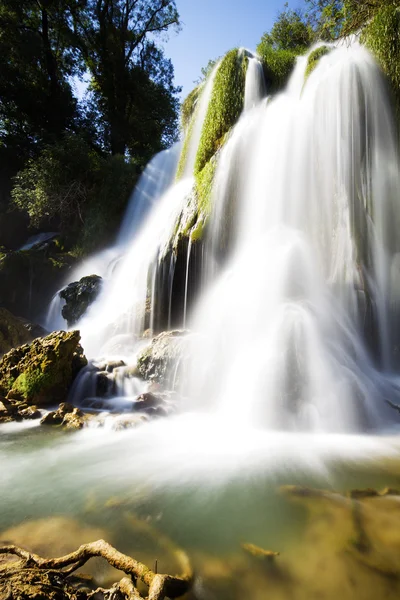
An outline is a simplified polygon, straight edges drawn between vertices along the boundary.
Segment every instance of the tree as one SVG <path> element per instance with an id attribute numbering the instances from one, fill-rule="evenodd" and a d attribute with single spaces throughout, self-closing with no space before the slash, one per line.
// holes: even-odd
<path id="1" fill-rule="evenodd" d="M 147 156 L 170 142 L 177 118 L 178 103 L 176 95 L 179 90 L 173 86 L 173 68 L 171 62 L 165 58 L 161 49 L 156 46 L 155 38 L 180 23 L 174 0 L 88 0 L 84 17 L 78 12 L 74 21 L 77 34 L 81 41 L 81 51 L 92 78 L 91 90 L 97 101 L 103 123 L 103 145 L 114 154 L 124 154 L 128 150 L 133 155 L 143 153 Z"/>
<path id="2" fill-rule="evenodd" d="M 307 16 L 315 31 L 318 38 L 326 41 L 330 41 L 338 38 L 341 32 L 344 18 L 344 5 L 343 0 L 305 0 L 308 7 Z"/>
<path id="3" fill-rule="evenodd" d="M 79 58 L 72 43 L 72 32 L 70 25 L 72 14 L 78 7 L 79 0 L 68 2 L 64 0 L 2 0 L 0 4 L 0 51 L 2 58 L 2 68 L 0 72 L 0 146 L 2 154 L 6 153 L 9 162 L 19 165 L 43 140 L 48 142 L 56 138 L 71 125 L 76 109 L 76 102 L 68 79 L 79 72 L 80 66 Z"/>
<path id="4" fill-rule="evenodd" d="M 312 28 L 300 10 L 296 9 L 289 9 L 287 2 L 283 11 L 279 13 L 278 17 L 269 33 L 265 33 L 262 40 L 265 44 L 269 45 L 275 50 L 288 50 L 293 51 L 304 50 L 312 43 L 314 36 Z"/>

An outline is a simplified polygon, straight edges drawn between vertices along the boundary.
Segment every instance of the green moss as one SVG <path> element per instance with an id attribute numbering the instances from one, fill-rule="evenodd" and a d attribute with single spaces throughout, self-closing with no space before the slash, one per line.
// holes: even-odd
<path id="1" fill-rule="evenodd" d="M 381 8 L 370 22 L 365 28 L 361 36 L 361 42 L 365 44 L 374 55 L 385 73 L 388 77 L 391 83 L 393 90 L 398 98 L 400 95 L 400 8 L 395 6 L 393 2 L 388 5 Z"/>
<path id="2" fill-rule="evenodd" d="M 217 164 L 217 159 L 214 157 L 206 163 L 202 171 L 196 174 L 196 192 L 198 200 L 198 211 L 208 217 L 211 211 L 211 198 L 213 182 Z"/>
<path id="3" fill-rule="evenodd" d="M 181 109 L 181 123 L 184 130 L 187 130 L 197 105 L 198 100 L 201 92 L 203 88 L 203 85 L 199 85 L 191 91 L 185 99 L 182 104 Z"/>
<path id="4" fill-rule="evenodd" d="M 191 241 L 194 242 L 200 241 L 203 237 L 205 227 L 207 220 L 208 219 L 199 218 L 195 225 L 191 231 L 190 236 Z"/>
<path id="5" fill-rule="evenodd" d="M 24 373 L 20 374 L 12 386 L 14 391 L 26 400 L 31 398 L 40 393 L 44 393 L 46 389 L 52 385 L 52 381 L 48 374 L 42 372 L 38 369 L 37 369 Z"/>
<path id="6" fill-rule="evenodd" d="M 310 53 L 308 60 L 306 69 L 305 74 L 305 82 L 310 75 L 316 68 L 321 58 L 329 53 L 331 49 L 327 46 L 321 46 Z"/>
<path id="7" fill-rule="evenodd" d="M 192 135 L 194 123 L 194 119 L 192 119 L 189 126 L 188 130 L 185 136 L 183 146 L 180 157 L 177 170 L 176 179 L 178 180 L 182 178 L 185 169 L 187 158 L 187 154 L 190 142 Z"/>
<path id="8" fill-rule="evenodd" d="M 243 108 L 246 70 L 248 61 L 239 50 L 235 49 L 227 53 L 223 59 L 216 74 L 212 93 L 196 157 L 195 168 L 195 174 L 200 173 L 211 158 L 222 145 L 225 135 L 237 121 Z"/>
<path id="9" fill-rule="evenodd" d="M 257 52 L 263 64 L 266 79 L 269 93 L 276 93 L 284 88 L 294 67 L 296 59 L 297 53 L 291 50 L 275 49 L 263 39 L 257 48 Z"/>

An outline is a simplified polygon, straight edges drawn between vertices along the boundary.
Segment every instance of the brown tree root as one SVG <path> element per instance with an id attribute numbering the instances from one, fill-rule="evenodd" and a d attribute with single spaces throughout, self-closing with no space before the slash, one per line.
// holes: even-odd
<path id="1" fill-rule="evenodd" d="M 154 573 L 147 566 L 120 552 L 102 539 L 94 542 L 80 546 L 76 551 L 59 558 L 44 558 L 13 545 L 0 547 L 0 554 L 18 556 L 22 561 L 6 563 L 0 571 L 0 588 L 2 580 L 11 580 L 14 575 L 29 569 L 43 572 L 58 571 L 61 577 L 65 578 L 81 567 L 92 557 L 102 557 L 112 566 L 130 575 L 132 579 L 124 578 L 109 590 L 103 590 L 99 589 L 94 592 L 85 595 L 87 599 L 101 592 L 106 600 L 143 600 L 135 585 L 138 578 L 148 586 L 148 593 L 147 600 L 162 600 L 167 597 L 173 599 L 181 596 L 188 591 L 192 583 L 193 575 L 189 560 L 183 551 L 181 563 L 184 567 L 181 575 L 175 576 Z M 11 591 L 10 599 L 14 598 Z"/>

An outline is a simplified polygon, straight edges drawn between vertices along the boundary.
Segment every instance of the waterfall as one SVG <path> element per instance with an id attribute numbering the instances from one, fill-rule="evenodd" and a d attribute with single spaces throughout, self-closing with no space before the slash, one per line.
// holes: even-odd
<path id="1" fill-rule="evenodd" d="M 266 88 L 263 67 L 258 57 L 251 54 L 248 58 L 248 63 L 246 77 L 245 88 L 244 111 L 248 111 L 258 105 L 261 100 L 266 96 Z"/>
<path id="2" fill-rule="evenodd" d="M 220 60 L 214 67 L 206 81 L 203 85 L 203 89 L 192 119 L 192 122 L 187 133 L 190 136 L 185 166 L 183 174 L 184 178 L 193 176 L 193 172 L 198 148 L 203 128 L 212 94 L 214 82 L 220 64 Z"/>
<path id="3" fill-rule="evenodd" d="M 153 208 L 155 203 L 163 194 L 170 185 L 174 178 L 181 149 L 181 143 L 178 142 L 170 148 L 155 155 L 150 161 L 142 173 L 129 201 L 123 222 L 118 236 L 117 245 L 124 246 L 130 241 L 137 231 L 144 219 L 146 214 Z"/>
<path id="4" fill-rule="evenodd" d="M 248 62 L 242 115 L 216 155 L 217 166 L 211 192 L 211 213 L 200 251 L 190 235 L 179 262 L 184 263 L 181 322 L 193 332 L 187 353 L 182 359 L 184 375 L 179 389 L 186 402 L 182 410 L 204 410 L 232 421 L 277 430 L 348 431 L 377 427 L 388 421 L 384 400 L 397 400 L 400 384 L 396 373 L 400 335 L 399 212 L 397 198 L 400 181 L 398 155 L 390 106 L 381 74 L 370 54 L 355 41 L 349 46 L 332 47 L 306 78 L 308 55 L 299 57 L 285 90 L 266 102 L 262 65 L 256 56 L 246 52 Z M 176 247 L 168 255 L 180 216 L 189 209 L 193 196 L 193 178 L 185 177 L 162 193 L 126 249 L 125 254 L 100 297 L 80 324 L 87 355 L 122 353 L 132 361 L 144 330 L 158 331 L 160 304 L 165 303 L 165 326 L 172 324 L 174 280 L 178 264 Z M 185 175 L 191 175 L 218 64 L 205 84 L 191 127 Z M 201 257 L 202 282 L 194 311 L 189 310 L 187 295 Z M 161 156 L 146 168 L 150 175 Z"/>
<path id="5" fill-rule="evenodd" d="M 307 57 L 299 60 L 285 93 L 241 119 L 222 153 L 214 187 L 215 214 L 227 213 L 227 199 L 235 204 L 234 218 L 228 223 L 231 247 L 226 263 L 198 305 L 191 328 L 201 334 L 192 348 L 192 361 L 183 392 L 197 407 L 203 407 L 207 398 L 208 408 L 225 416 L 274 429 L 301 429 L 343 431 L 379 425 L 385 411 L 383 399 L 398 397 L 397 383 L 387 372 L 391 367 L 391 353 L 398 343 L 398 253 L 400 248 L 398 194 L 400 183 L 394 125 L 381 74 L 367 51 L 356 44 L 335 49 L 324 57 L 304 85 Z M 221 218 L 211 227 L 211 246 L 217 247 L 221 240 Z M 373 348 L 367 348 L 368 328 L 373 330 Z"/>

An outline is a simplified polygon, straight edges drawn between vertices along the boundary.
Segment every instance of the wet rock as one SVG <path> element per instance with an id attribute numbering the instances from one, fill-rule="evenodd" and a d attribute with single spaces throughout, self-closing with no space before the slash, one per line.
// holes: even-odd
<path id="1" fill-rule="evenodd" d="M 159 396 L 148 392 L 139 395 L 136 399 L 133 405 L 133 410 L 140 412 L 150 412 L 155 409 L 158 409 L 163 403 L 163 399 Z"/>
<path id="2" fill-rule="evenodd" d="M 65 300 L 65 304 L 62 309 L 62 316 L 67 322 L 69 327 L 73 326 L 85 313 L 90 305 L 95 301 L 101 290 L 102 284 L 102 278 L 97 275 L 89 275 L 76 282 L 71 283 L 60 292 L 60 297 Z"/>
<path id="3" fill-rule="evenodd" d="M 87 417 L 79 408 L 74 408 L 72 412 L 70 412 L 65 415 L 61 425 L 67 429 L 74 430 L 78 430 L 82 429 L 85 425 L 87 421 Z"/>
<path id="4" fill-rule="evenodd" d="M 177 368 L 183 354 L 185 338 L 188 332 L 184 330 L 175 330 L 168 332 L 163 332 L 152 339 L 151 344 L 144 349 L 139 355 L 137 364 L 140 375 L 145 379 L 158 383 L 164 387 L 171 385 L 180 376 L 177 372 Z"/>
<path id="5" fill-rule="evenodd" d="M 109 389 L 110 385 L 110 381 L 108 377 L 108 373 L 105 371 L 100 371 L 100 372 L 96 374 L 96 396 L 100 397 L 104 397 L 107 396 Z"/>
<path id="6" fill-rule="evenodd" d="M 119 431 L 131 428 L 137 427 L 148 421 L 148 417 L 144 415 L 122 415 L 114 419 L 111 426 L 114 431 Z"/>
<path id="7" fill-rule="evenodd" d="M 90 417 L 78 408 L 68 403 L 61 403 L 56 411 L 52 411 L 48 413 L 42 418 L 41 423 L 43 425 L 59 425 L 66 429 L 77 430 L 82 429 L 87 423 Z"/>
<path id="8" fill-rule="evenodd" d="M 66 414 L 72 413 L 75 408 L 72 404 L 68 403 L 60 403 L 59 407 L 56 411 L 52 411 L 46 414 L 41 420 L 41 424 L 58 425 L 62 423 Z"/>
<path id="9" fill-rule="evenodd" d="M 24 419 L 28 419 L 32 420 L 39 419 L 42 417 L 41 413 L 37 408 L 36 406 L 28 406 L 25 408 L 20 408 L 18 411 L 19 415 Z"/>
<path id="10" fill-rule="evenodd" d="M 110 373 L 115 369 L 126 366 L 126 363 L 122 360 L 115 360 L 107 363 L 106 367 L 106 371 L 109 373 Z"/>
<path id="11" fill-rule="evenodd" d="M 30 406 L 23 402 L 19 402 L 14 400 L 10 400 L 6 398 L 0 398 L 0 423 L 5 423 L 15 421 L 20 421 L 24 419 L 37 419 L 41 417 L 41 413 L 36 406 Z"/>
<path id="12" fill-rule="evenodd" d="M 65 400 L 72 382 L 81 368 L 87 364 L 82 348 L 79 343 L 80 335 L 78 331 L 64 332 L 60 331 L 35 340 L 30 344 L 26 344 L 10 351 L 0 359 L 0 394 L 13 401 L 24 401 L 29 405 L 46 406 Z"/>

